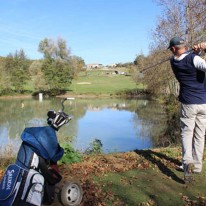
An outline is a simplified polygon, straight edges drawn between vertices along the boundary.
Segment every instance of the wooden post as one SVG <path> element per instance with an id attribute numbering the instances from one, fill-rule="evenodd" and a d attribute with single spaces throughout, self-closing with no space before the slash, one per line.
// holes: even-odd
<path id="1" fill-rule="evenodd" d="M 43 100 L 43 93 L 39 93 L 39 101 L 42 102 Z"/>

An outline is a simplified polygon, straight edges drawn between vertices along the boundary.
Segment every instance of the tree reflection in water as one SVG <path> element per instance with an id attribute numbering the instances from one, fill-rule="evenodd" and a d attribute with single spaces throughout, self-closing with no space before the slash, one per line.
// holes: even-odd
<path id="1" fill-rule="evenodd" d="M 65 112 L 73 116 L 72 121 L 58 132 L 58 137 L 61 142 L 73 144 L 77 149 L 84 150 L 84 148 L 88 148 L 89 144 L 96 138 L 101 140 L 104 152 L 119 151 L 126 151 L 135 149 L 139 149 L 151 147 L 156 143 L 158 136 L 164 129 L 165 119 L 164 108 L 160 105 L 153 101 L 137 99 L 139 100 L 133 100 L 106 98 L 98 99 L 92 98 L 94 99 L 76 99 L 72 102 L 65 102 Z M 46 125 L 47 114 L 48 110 L 53 109 L 57 112 L 61 107 L 61 98 L 45 99 L 41 102 L 32 98 L 20 99 L 16 98 L 14 99 L 0 99 L 0 145 L 5 146 L 9 144 L 18 145 L 20 142 L 20 136 L 25 127 L 36 126 L 42 126 Z"/>

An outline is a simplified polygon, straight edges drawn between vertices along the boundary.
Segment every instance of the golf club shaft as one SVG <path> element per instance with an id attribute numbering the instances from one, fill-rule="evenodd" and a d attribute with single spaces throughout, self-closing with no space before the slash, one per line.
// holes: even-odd
<path id="1" fill-rule="evenodd" d="M 148 70 L 161 64 L 167 61 L 168 61 L 173 57 L 169 57 L 155 64 L 144 68 L 140 70 L 140 73 L 142 73 Z M 193 51 L 193 49 L 189 49 L 191 50 L 188 50 L 182 54 L 193 52 L 191 51 Z"/>

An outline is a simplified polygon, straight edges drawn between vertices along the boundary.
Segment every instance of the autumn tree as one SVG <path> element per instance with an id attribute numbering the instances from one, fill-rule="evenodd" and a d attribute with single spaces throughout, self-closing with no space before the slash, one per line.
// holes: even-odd
<path id="1" fill-rule="evenodd" d="M 134 63 L 135 67 L 131 67 L 134 69 L 130 72 L 132 73 L 132 79 L 137 83 L 135 84 L 139 83 L 143 83 L 144 82 L 143 79 L 143 73 L 142 75 L 141 71 L 143 68 L 145 64 L 144 62 L 145 62 L 147 58 L 142 54 L 138 54 L 140 55 L 137 55 L 134 61 Z"/>
<path id="2" fill-rule="evenodd" d="M 148 61 L 144 63 L 144 67 L 146 67 L 159 62 L 161 63 L 154 67 L 144 73 L 144 79 L 150 90 L 155 93 L 167 93 L 165 94 L 173 93 L 177 93 L 178 89 L 178 84 L 174 77 L 170 66 L 169 61 L 162 62 L 172 56 L 170 51 L 167 50 L 168 45 L 171 38 L 175 36 L 179 36 L 186 40 L 188 46 L 188 50 L 193 45 L 201 41 L 205 41 L 206 25 L 205 21 L 206 17 L 206 5 L 205 0 L 156 0 L 157 4 L 161 7 L 162 10 L 161 15 L 158 19 L 157 24 L 155 28 L 152 32 L 152 42 L 150 46 L 150 53 L 148 57 Z"/>
<path id="3" fill-rule="evenodd" d="M 85 62 L 84 61 L 81 57 L 73 55 L 74 56 L 70 56 L 70 61 L 72 65 L 73 68 L 75 68 L 73 72 L 73 75 L 75 79 L 77 77 L 79 72 L 82 71 L 84 66 L 85 66 Z"/>

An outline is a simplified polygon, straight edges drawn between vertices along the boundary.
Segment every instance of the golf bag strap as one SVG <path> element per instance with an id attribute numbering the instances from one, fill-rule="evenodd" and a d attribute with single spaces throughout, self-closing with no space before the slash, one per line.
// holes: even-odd
<path id="1" fill-rule="evenodd" d="M 22 148 L 23 148 L 22 152 L 24 152 L 24 160 L 22 161 L 19 157 L 18 155 L 17 158 L 18 162 L 19 162 L 25 167 L 29 169 L 32 169 L 30 168 L 35 169 L 37 168 L 31 167 L 29 166 L 31 165 L 34 155 L 34 153 L 32 154 L 29 160 L 29 162 L 27 166 L 25 163 L 25 158 L 27 154 L 26 155 L 26 150 L 25 146 L 27 146 L 31 147 L 31 146 L 24 142 L 22 144 Z"/>
<path id="2" fill-rule="evenodd" d="M 23 162 L 19 157 L 19 155 L 17 155 L 17 159 L 20 163 L 26 167 L 25 162 L 25 158 L 24 158 Z M 26 156 L 25 145 L 25 143 L 22 143 L 22 146 L 23 150 L 22 150 L 24 153 L 24 157 Z"/>

